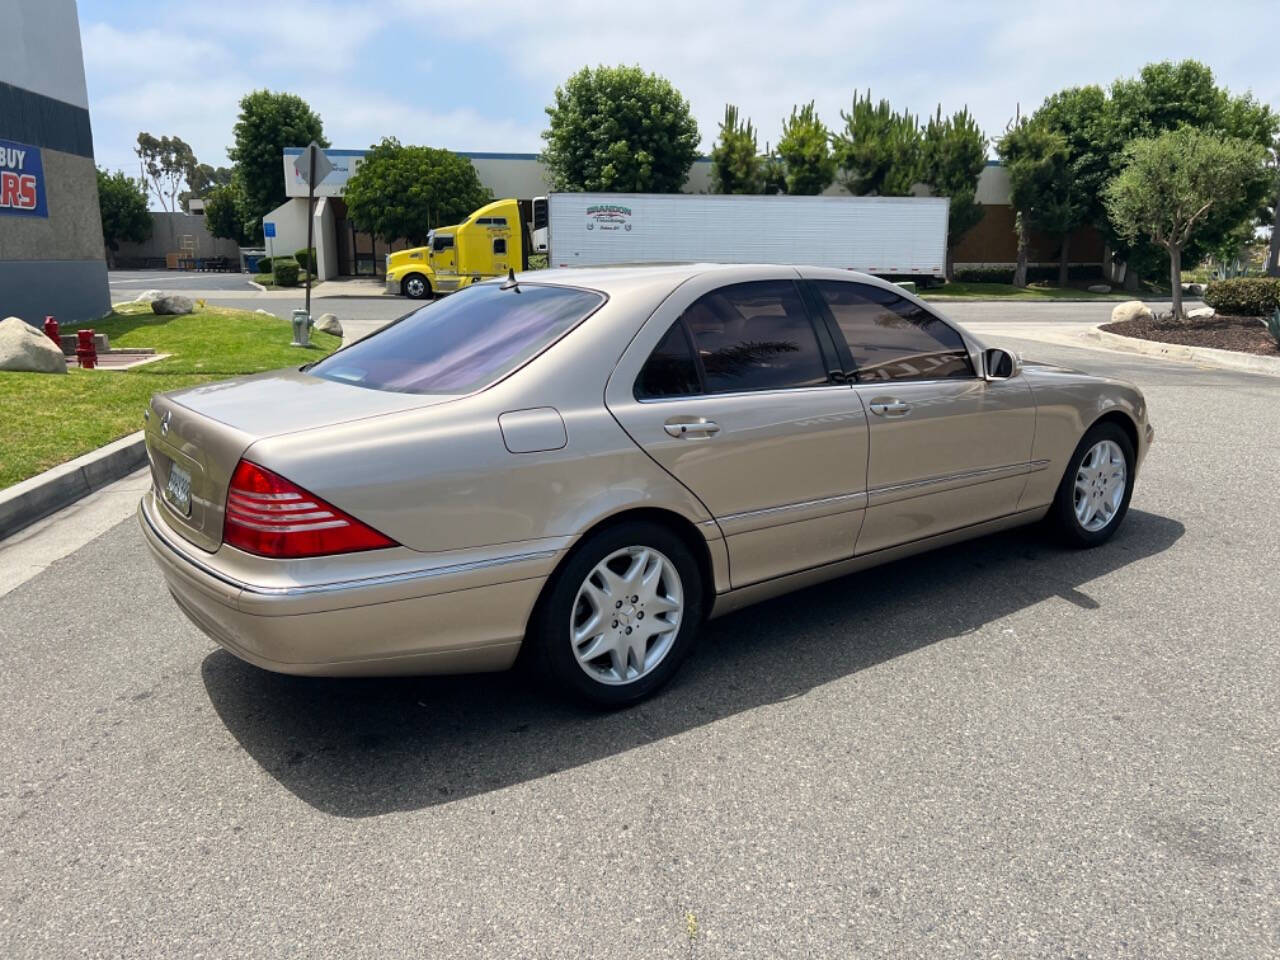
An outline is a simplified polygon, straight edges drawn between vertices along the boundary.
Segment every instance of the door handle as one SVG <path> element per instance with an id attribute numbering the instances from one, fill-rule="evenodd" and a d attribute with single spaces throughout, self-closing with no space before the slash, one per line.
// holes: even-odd
<path id="1" fill-rule="evenodd" d="M 674 418 L 664 423 L 664 429 L 668 435 L 677 438 L 711 437 L 720 431 L 719 425 L 713 421 L 702 418 L 696 418 L 686 419 Z"/>
<path id="2" fill-rule="evenodd" d="M 871 412 L 880 416 L 891 417 L 898 417 L 905 416 L 911 409 L 911 405 L 896 398 L 878 398 L 871 401 L 869 405 Z"/>

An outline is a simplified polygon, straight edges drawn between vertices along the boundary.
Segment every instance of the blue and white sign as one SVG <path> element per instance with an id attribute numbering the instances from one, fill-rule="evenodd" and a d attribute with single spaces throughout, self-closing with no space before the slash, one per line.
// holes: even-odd
<path id="1" fill-rule="evenodd" d="M 274 222 L 264 221 L 263 225 L 264 231 L 264 238 L 274 238 L 276 235 L 276 225 Z"/>
<path id="2" fill-rule="evenodd" d="M 40 149 L 26 144 L 0 139 L 0 215 L 48 218 L 44 173 Z"/>

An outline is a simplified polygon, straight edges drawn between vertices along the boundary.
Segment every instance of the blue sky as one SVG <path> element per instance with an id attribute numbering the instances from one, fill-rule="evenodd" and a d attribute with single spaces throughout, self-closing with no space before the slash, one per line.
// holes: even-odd
<path id="1" fill-rule="evenodd" d="M 224 164 L 240 95 L 262 86 L 301 94 L 320 114 L 334 146 L 361 148 L 388 134 L 407 142 L 462 150 L 537 151 L 553 88 L 585 63 L 635 63 L 668 76 L 689 100 L 709 150 L 727 100 L 755 121 L 762 142 L 775 139 L 792 104 L 813 99 L 828 125 L 837 125 L 855 87 L 921 113 L 969 106 L 990 136 L 1001 132 L 1020 102 L 1024 112 L 1064 85 L 1108 82 L 1156 59 L 1200 58 L 1234 91 L 1250 90 L 1280 110 L 1280 67 L 1274 45 L 1280 30 L 1280 3 L 1134 2 L 911 2 L 860 4 L 647 0 L 643 3 L 520 0 L 487 2 L 235 0 L 196 5 L 153 0 L 80 0 L 79 7 L 96 155 L 101 166 L 137 170 L 132 148 L 138 131 L 182 136 L 205 163 Z"/>

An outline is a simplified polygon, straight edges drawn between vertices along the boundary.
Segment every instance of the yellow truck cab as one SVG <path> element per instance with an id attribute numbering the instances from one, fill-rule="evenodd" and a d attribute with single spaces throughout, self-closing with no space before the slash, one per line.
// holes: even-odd
<path id="1" fill-rule="evenodd" d="M 438 228 L 430 232 L 426 246 L 401 251 L 388 255 L 386 263 L 386 291 L 418 300 L 449 293 L 486 278 L 506 275 L 509 269 L 523 270 L 527 263 L 527 248 L 518 200 L 502 198 L 477 209 L 460 224 Z"/>

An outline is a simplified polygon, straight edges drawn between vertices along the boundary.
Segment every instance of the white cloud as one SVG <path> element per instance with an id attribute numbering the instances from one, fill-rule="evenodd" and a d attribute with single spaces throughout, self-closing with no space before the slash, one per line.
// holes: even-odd
<path id="1" fill-rule="evenodd" d="M 271 0 L 224 0 L 213 17 L 191 18 L 190 7 L 161 4 L 145 26 L 129 30 L 112 4 L 101 22 L 86 22 L 83 37 L 96 145 L 100 162 L 132 165 L 132 143 L 139 130 L 182 135 L 206 162 L 223 163 L 241 95 L 254 88 L 294 89 L 322 115 L 328 137 L 340 146 L 364 146 L 384 136 L 469 150 L 537 151 L 554 87 L 583 65 L 633 63 L 668 76 L 690 101 L 708 150 L 727 101 L 754 120 L 762 141 L 775 141 L 793 104 L 813 99 L 828 125 L 836 127 L 856 88 L 923 115 L 941 102 L 947 112 L 968 105 L 989 135 L 998 135 L 1018 107 L 1032 111 L 1046 95 L 1069 84 L 1109 83 L 1155 59 L 1195 57 L 1209 63 L 1222 83 L 1280 106 L 1280 75 L 1272 48 L 1280 27 L 1280 5 L 1261 3 L 1211 16 L 1190 0 L 1133 0 L 1122 7 L 1096 0 L 1050 6 L 1002 0 L 976 4 L 900 0 L 896 3 L 744 2 L 657 0 L 623 5 L 593 0 L 562 0 L 553 6 L 522 0 L 451 0 L 447 5 L 416 0 Z"/>

